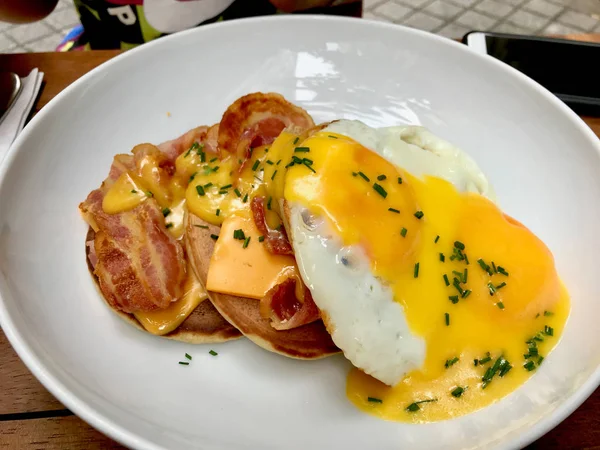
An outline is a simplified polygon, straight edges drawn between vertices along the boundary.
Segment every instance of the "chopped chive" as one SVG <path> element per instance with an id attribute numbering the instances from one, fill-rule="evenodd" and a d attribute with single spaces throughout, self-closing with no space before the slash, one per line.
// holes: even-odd
<path id="1" fill-rule="evenodd" d="M 208 229 L 208 226 L 204 225 L 193 225 L 196 227 L 204 229 Z"/>
<path id="2" fill-rule="evenodd" d="M 265 236 L 260 236 L 258 239 L 259 242 L 263 242 L 265 238 Z"/>
<path id="3" fill-rule="evenodd" d="M 248 193 L 246 193 L 242 201 L 244 202 L 242 203 L 246 203 L 248 199 Z"/>
<path id="4" fill-rule="evenodd" d="M 496 304 L 496 305 L 499 309 L 503 310 L 505 307 L 503 303 L 503 301 L 502 303 L 501 301 Z"/>
<path id="5" fill-rule="evenodd" d="M 164 226 L 168 229 L 173 227 L 173 223 L 168 223 Z"/>
<path id="6" fill-rule="evenodd" d="M 483 270 L 487 272 L 490 275 L 492 275 L 492 271 L 489 265 L 485 263 L 485 261 L 481 258 L 477 260 L 477 262 Z"/>
<path id="7" fill-rule="evenodd" d="M 407 233 L 407 229 L 406 228 L 402 228 L 401 232 L 400 233 L 402 237 L 406 237 Z"/>
<path id="8" fill-rule="evenodd" d="M 419 269 L 420 263 L 417 262 L 414 267 L 414 278 L 418 278 L 419 273 Z"/>
<path id="9" fill-rule="evenodd" d="M 450 315 L 449 313 L 445 313 L 445 322 L 446 326 L 449 326 L 450 324 Z"/>
<path id="10" fill-rule="evenodd" d="M 544 328 L 544 334 L 546 334 L 548 336 L 552 336 L 554 335 L 554 331 L 552 327 L 546 326 Z"/>
<path id="11" fill-rule="evenodd" d="M 271 177 L 271 179 L 272 181 L 275 177 L 277 173 L 277 171 L 276 169 Z"/>
<path id="12" fill-rule="evenodd" d="M 472 292 L 470 289 L 468 289 L 464 291 L 462 295 L 462 298 L 466 299 Z"/>
<path id="13" fill-rule="evenodd" d="M 388 211 L 395 213 L 400 213 L 400 211 L 394 208 L 388 208 Z"/>
<path id="14" fill-rule="evenodd" d="M 434 241 L 434 243 L 437 243 L 439 240 L 440 236 L 438 235 L 437 235 Z"/>
<path id="15" fill-rule="evenodd" d="M 397 182 L 398 180 L 398 184 L 402 184 L 403 181 L 401 177 L 398 177 Z"/>
<path id="16" fill-rule="evenodd" d="M 452 285 L 455 287 L 461 296 L 463 295 L 464 291 L 460 285 L 460 280 L 454 276 Z"/>
<path id="17" fill-rule="evenodd" d="M 464 269 L 463 278 L 463 283 L 467 283 L 468 277 L 468 269 L 466 268 Z"/>
<path id="18" fill-rule="evenodd" d="M 505 284 L 507 283 L 503 282 L 502 283 L 496 286 L 495 287 L 496 290 L 498 290 L 507 285 Z"/>
<path id="19" fill-rule="evenodd" d="M 271 210 L 271 207 L 272 197 L 270 196 L 267 203 L 267 209 L 270 210 Z"/>
<path id="20" fill-rule="evenodd" d="M 185 353 L 185 357 L 189 360 L 192 360 L 192 356 L 187 353 Z"/>
<path id="21" fill-rule="evenodd" d="M 310 152 L 310 148 L 308 147 L 296 147 L 293 152 L 304 153 Z"/>
<path id="22" fill-rule="evenodd" d="M 249 235 L 245 240 L 243 246 L 244 249 L 248 247 L 251 237 Z"/>
<path id="23" fill-rule="evenodd" d="M 454 243 L 454 247 L 459 248 L 457 249 L 463 250 L 465 249 L 465 245 L 461 242 L 459 241 L 455 241 Z"/>
<path id="24" fill-rule="evenodd" d="M 458 279 L 461 283 L 465 283 L 463 276 L 464 275 L 463 272 L 456 271 L 452 271 L 452 273 L 456 275 Z"/>
<path id="25" fill-rule="evenodd" d="M 368 397 L 368 402 L 375 403 L 383 403 L 383 401 L 381 399 L 373 397 Z"/>
<path id="26" fill-rule="evenodd" d="M 206 160 L 206 154 L 203 152 L 200 153 L 201 163 L 204 163 Z"/>
<path id="27" fill-rule="evenodd" d="M 414 215 L 417 219 L 421 219 L 424 215 L 425 214 L 421 211 L 418 211 L 414 213 Z"/>
<path id="28" fill-rule="evenodd" d="M 150 191 L 148 191 L 145 193 L 147 197 L 153 197 L 153 193 Z"/>
<path id="29" fill-rule="evenodd" d="M 293 145 L 297 144 L 299 140 L 299 137 L 296 137 L 293 142 Z"/>
<path id="30" fill-rule="evenodd" d="M 495 272 L 493 273 L 498 273 L 497 267 L 496 266 L 494 262 L 495 261 L 491 261 L 493 271 Z"/>
<path id="31" fill-rule="evenodd" d="M 307 161 L 307 159 L 305 157 L 302 161 L 302 164 L 306 167 L 311 171 L 314 173 L 316 173 L 316 170 L 310 165 L 312 165 L 312 161 L 310 160 L 309 159 L 310 163 L 305 162 Z"/>
<path id="32" fill-rule="evenodd" d="M 439 253 L 439 258 L 441 262 L 445 262 L 445 257 L 443 253 Z"/>
<path id="33" fill-rule="evenodd" d="M 415 412 L 419 410 L 420 408 L 419 406 L 416 402 L 411 404 L 405 409 L 410 412 Z"/>
<path id="34" fill-rule="evenodd" d="M 502 365 L 501 366 L 499 374 L 500 377 L 504 377 L 512 368 L 512 365 L 506 360 L 504 360 Z"/>
<path id="35" fill-rule="evenodd" d="M 192 174 L 189 178 L 189 183 L 191 183 L 194 179 L 198 172 L 197 171 L 193 173 Z"/>
<path id="36" fill-rule="evenodd" d="M 168 207 L 164 207 L 166 208 L 163 208 L 162 213 L 164 217 L 168 216 L 171 212 L 171 211 Z"/>
<path id="37" fill-rule="evenodd" d="M 303 164 L 307 165 L 311 165 L 313 164 L 313 160 L 312 160 L 308 158 L 303 158 L 302 161 Z"/>
<path id="38" fill-rule="evenodd" d="M 410 412 L 415 412 L 419 410 L 420 409 L 419 405 L 424 403 L 435 402 L 438 400 L 436 399 L 427 399 L 429 400 L 424 400 L 413 402 L 405 409 Z"/>
<path id="39" fill-rule="evenodd" d="M 356 172 L 352 172 L 352 176 L 354 177 L 358 176 L 358 173 Z"/>
<path id="40" fill-rule="evenodd" d="M 497 268 L 498 273 L 502 274 L 506 276 L 508 276 L 509 275 L 503 267 L 499 266 Z"/>
<path id="41" fill-rule="evenodd" d="M 486 364 L 486 363 L 490 362 L 492 358 L 491 357 L 488 351 L 488 356 L 487 356 L 483 358 L 478 361 L 480 365 Z"/>
<path id="42" fill-rule="evenodd" d="M 459 386 L 455 388 L 455 389 L 451 391 L 451 395 L 456 398 L 459 398 L 464 393 L 465 389 Z"/>
<path id="43" fill-rule="evenodd" d="M 456 295 L 452 296 L 449 296 L 450 301 L 454 304 L 458 303 L 459 299 L 460 298 Z"/>
<path id="44" fill-rule="evenodd" d="M 329 135 L 328 136 L 328 137 L 334 139 L 338 139 L 338 137 L 337 136 Z"/>
<path id="45" fill-rule="evenodd" d="M 532 360 L 529 361 L 523 365 L 523 368 L 527 370 L 528 371 L 533 371 L 535 368 L 535 364 Z"/>
<path id="46" fill-rule="evenodd" d="M 266 163 L 270 165 L 274 165 L 274 162 L 268 159 L 267 161 L 266 159 Z"/>
<path id="47" fill-rule="evenodd" d="M 276 163 L 276 165 L 279 165 L 280 164 L 282 160 L 280 158 Z"/>
<path id="48" fill-rule="evenodd" d="M 446 286 L 450 286 L 450 283 L 447 275 L 445 273 L 443 276 L 444 281 L 446 285 Z"/>
<path id="49" fill-rule="evenodd" d="M 204 188 L 200 185 L 197 185 L 196 188 L 197 192 L 199 196 L 204 196 L 205 194 Z"/>
<path id="50" fill-rule="evenodd" d="M 373 184 L 373 189 L 380 195 L 385 199 L 387 197 L 387 193 L 384 188 L 380 185 L 376 183 Z"/>
<path id="51" fill-rule="evenodd" d="M 496 289 L 494 285 L 490 282 L 486 284 L 489 290 L 490 296 L 492 296 L 496 293 Z"/>
<path id="52" fill-rule="evenodd" d="M 244 231 L 241 229 L 235 229 L 233 233 L 233 238 L 237 240 L 244 240 L 246 237 Z"/>
<path id="53" fill-rule="evenodd" d="M 223 186 L 219 189 L 221 190 L 225 190 L 228 189 L 232 187 L 232 184 L 228 184 L 228 185 Z"/>
<path id="54" fill-rule="evenodd" d="M 386 179 L 387 178 L 386 176 L 382 174 L 383 175 L 379 175 L 377 178 L 378 181 L 382 181 Z"/>
<path id="55" fill-rule="evenodd" d="M 134 189 L 133 188 L 130 192 L 134 194 L 135 194 L 138 192 Z"/>
<path id="56" fill-rule="evenodd" d="M 216 240 L 217 240 L 219 236 L 214 234 L 212 234 L 210 235 L 211 239 Z"/>
<path id="57" fill-rule="evenodd" d="M 459 359 L 458 357 L 454 357 L 454 358 L 447 360 L 446 360 L 445 364 L 445 368 L 449 368 L 450 367 L 459 361 Z"/>
<path id="58" fill-rule="evenodd" d="M 252 167 L 252 171 L 256 171 L 259 165 L 260 165 L 260 161 L 258 160 L 256 160 L 253 165 Z"/>
<path id="59" fill-rule="evenodd" d="M 544 311 L 544 316 L 553 316 L 554 313 L 550 311 Z"/>
<path id="60" fill-rule="evenodd" d="M 213 356 L 217 356 L 218 354 L 217 352 L 211 349 L 209 352 L 209 354 Z"/>
<path id="61" fill-rule="evenodd" d="M 238 188 L 235 188 L 234 190 L 234 194 L 235 193 L 237 197 L 241 197 L 241 193 Z"/>
<path id="62" fill-rule="evenodd" d="M 210 163 L 212 163 L 218 160 L 218 157 L 216 157 L 212 158 L 209 162 Z"/>
<path id="63" fill-rule="evenodd" d="M 358 175 L 362 177 L 365 181 L 370 182 L 370 178 L 368 178 L 361 170 L 360 172 L 359 170 Z"/>
<path id="64" fill-rule="evenodd" d="M 538 361 L 537 359 L 537 364 L 539 367 L 544 359 L 544 357 L 543 356 L 539 356 Z"/>
<path id="65" fill-rule="evenodd" d="M 221 210 L 217 208 L 215 213 L 217 217 L 218 215 L 219 217 Z"/>
<path id="66" fill-rule="evenodd" d="M 185 366 L 189 365 L 189 362 L 183 361 L 181 361 L 177 364 L 182 365 L 187 365 Z"/>

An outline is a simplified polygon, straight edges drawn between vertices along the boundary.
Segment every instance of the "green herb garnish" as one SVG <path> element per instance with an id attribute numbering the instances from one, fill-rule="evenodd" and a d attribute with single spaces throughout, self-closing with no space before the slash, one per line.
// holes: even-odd
<path id="1" fill-rule="evenodd" d="M 370 178 L 368 178 L 361 170 L 360 172 L 359 170 L 358 175 L 362 177 L 365 181 L 370 182 Z"/>
<path id="2" fill-rule="evenodd" d="M 421 211 L 418 211 L 414 213 L 414 216 L 418 219 L 420 220 L 424 215 L 425 214 Z"/>
<path id="3" fill-rule="evenodd" d="M 171 210 L 167 207 L 166 207 L 162 209 L 162 213 L 164 217 L 168 216 L 171 212 Z"/>
<path id="4" fill-rule="evenodd" d="M 209 354 L 213 356 L 217 356 L 218 354 L 217 352 L 211 349 L 209 352 Z"/>
<path id="5" fill-rule="evenodd" d="M 451 391 L 451 395 L 456 398 L 459 398 L 464 392 L 465 390 L 466 389 L 459 386 L 458 386 L 453 390 Z"/>
<path id="6" fill-rule="evenodd" d="M 394 208 L 388 208 L 388 211 L 395 213 L 400 213 L 400 211 Z"/>
<path id="7" fill-rule="evenodd" d="M 380 174 L 377 178 L 378 181 L 382 181 L 386 179 L 387 178 L 386 175 L 381 174 L 381 176 Z"/>
<path id="8" fill-rule="evenodd" d="M 401 232 L 400 233 L 402 237 L 406 237 L 407 233 L 407 229 L 406 228 L 402 228 Z"/>
<path id="9" fill-rule="evenodd" d="M 294 152 L 301 153 L 305 153 L 310 152 L 310 148 L 308 147 L 296 147 L 294 151 Z"/>
<path id="10" fill-rule="evenodd" d="M 381 399 L 373 397 L 368 397 L 368 402 L 375 403 L 383 403 L 383 401 Z"/>
<path id="11" fill-rule="evenodd" d="M 251 237 L 249 236 L 247 237 L 246 238 L 244 242 L 243 247 L 245 250 L 248 247 Z"/>
<path id="12" fill-rule="evenodd" d="M 414 278 L 418 278 L 419 273 L 419 269 L 420 263 L 417 262 L 414 267 Z"/>
<path id="13" fill-rule="evenodd" d="M 200 185 L 197 185 L 196 188 L 196 190 L 199 196 L 204 196 L 205 194 L 204 188 Z"/>
<path id="14" fill-rule="evenodd" d="M 377 183 L 374 183 L 373 185 L 373 189 L 381 196 L 385 199 L 387 197 L 387 193 L 383 187 Z"/>

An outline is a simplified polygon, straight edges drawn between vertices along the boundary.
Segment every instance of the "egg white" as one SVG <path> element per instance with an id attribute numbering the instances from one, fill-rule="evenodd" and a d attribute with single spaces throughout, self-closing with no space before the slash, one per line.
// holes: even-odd
<path id="1" fill-rule="evenodd" d="M 322 315 L 334 342 L 351 362 L 366 373 L 391 386 L 396 384 L 410 371 L 423 365 L 426 352 L 424 340 L 411 332 L 402 305 L 395 301 L 392 290 L 371 273 L 369 260 L 359 246 L 344 246 L 340 237 L 336 235 L 322 218 L 311 216 L 307 209 L 299 204 L 288 203 L 289 213 L 287 227 L 293 246 L 300 273 Z M 433 175 L 451 182 L 461 191 L 477 192 L 493 199 L 494 192 L 487 179 L 473 160 L 458 148 L 437 137 L 422 127 L 393 127 L 374 129 L 358 121 L 343 120 L 330 124 L 325 130 L 350 137 L 383 157 L 390 162 L 416 176 Z"/>

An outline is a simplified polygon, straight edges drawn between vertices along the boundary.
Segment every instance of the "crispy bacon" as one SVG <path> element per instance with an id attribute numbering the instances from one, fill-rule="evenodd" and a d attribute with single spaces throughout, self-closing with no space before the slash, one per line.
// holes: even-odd
<path id="1" fill-rule="evenodd" d="M 167 141 L 159 145 L 158 148 L 166 157 L 170 161 L 174 162 L 179 155 L 186 151 L 195 143 L 204 145 L 204 151 L 217 154 L 218 152 L 217 144 L 218 124 L 211 127 L 201 126 L 190 130 L 181 136 L 173 140 Z"/>
<path id="2" fill-rule="evenodd" d="M 310 290 L 303 286 L 301 290 L 304 294 L 302 302 L 298 300 L 296 293 L 297 278 L 291 277 L 271 289 L 261 301 L 260 310 L 263 317 L 271 319 L 271 326 L 277 330 L 289 330 L 315 321 L 320 318 L 320 313 L 311 296 Z"/>
<path id="3" fill-rule="evenodd" d="M 250 148 L 262 145 L 267 145 L 273 142 L 283 129 L 293 127 L 299 131 L 314 127 L 314 122 L 308 113 L 302 109 L 286 101 L 281 95 L 272 93 L 265 94 L 261 93 L 255 93 L 241 97 L 226 110 L 219 125 L 218 144 L 220 150 L 236 155 L 236 160 L 246 161 L 249 156 Z"/>
<path id="4" fill-rule="evenodd" d="M 116 309 L 126 312 L 149 311 L 165 308 L 182 295 L 182 288 L 186 273 L 184 255 L 181 245 L 173 238 L 165 227 L 161 210 L 154 199 L 149 199 L 133 210 L 112 215 L 104 213 L 101 205 L 105 194 L 101 188 L 91 192 L 86 200 L 79 206 L 85 217 L 93 216 L 96 234 L 94 241 L 95 266 L 94 273 L 98 277 L 100 288 L 109 304 Z"/>
<path id="5" fill-rule="evenodd" d="M 276 230 L 269 228 L 265 215 L 265 210 L 264 197 L 260 196 L 252 198 L 251 205 L 251 210 L 253 215 L 253 219 L 258 229 L 265 238 L 264 243 L 266 247 L 271 253 L 283 255 L 294 255 L 293 250 L 283 227 Z"/>

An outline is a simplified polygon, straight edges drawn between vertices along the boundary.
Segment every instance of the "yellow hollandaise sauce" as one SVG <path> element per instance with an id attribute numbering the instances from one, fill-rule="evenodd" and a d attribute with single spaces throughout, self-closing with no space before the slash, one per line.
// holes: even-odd
<path id="1" fill-rule="evenodd" d="M 447 419 L 475 411 L 496 401 L 514 390 L 532 376 L 558 341 L 569 313 L 569 298 L 556 271 L 552 254 L 542 241 L 520 223 L 503 213 L 493 202 L 478 194 L 459 192 L 450 182 L 434 177 L 415 177 L 353 140 L 341 135 L 319 132 L 302 143 L 301 151 L 292 150 L 301 162 L 288 168 L 284 185 L 284 198 L 308 208 L 313 214 L 324 217 L 343 244 L 361 246 L 368 257 L 372 273 L 392 290 L 394 298 L 402 307 L 411 332 L 426 342 L 424 365 L 406 374 L 396 386 L 388 386 L 356 369 L 350 372 L 347 382 L 347 397 L 357 408 L 390 421 L 427 422 Z"/>

